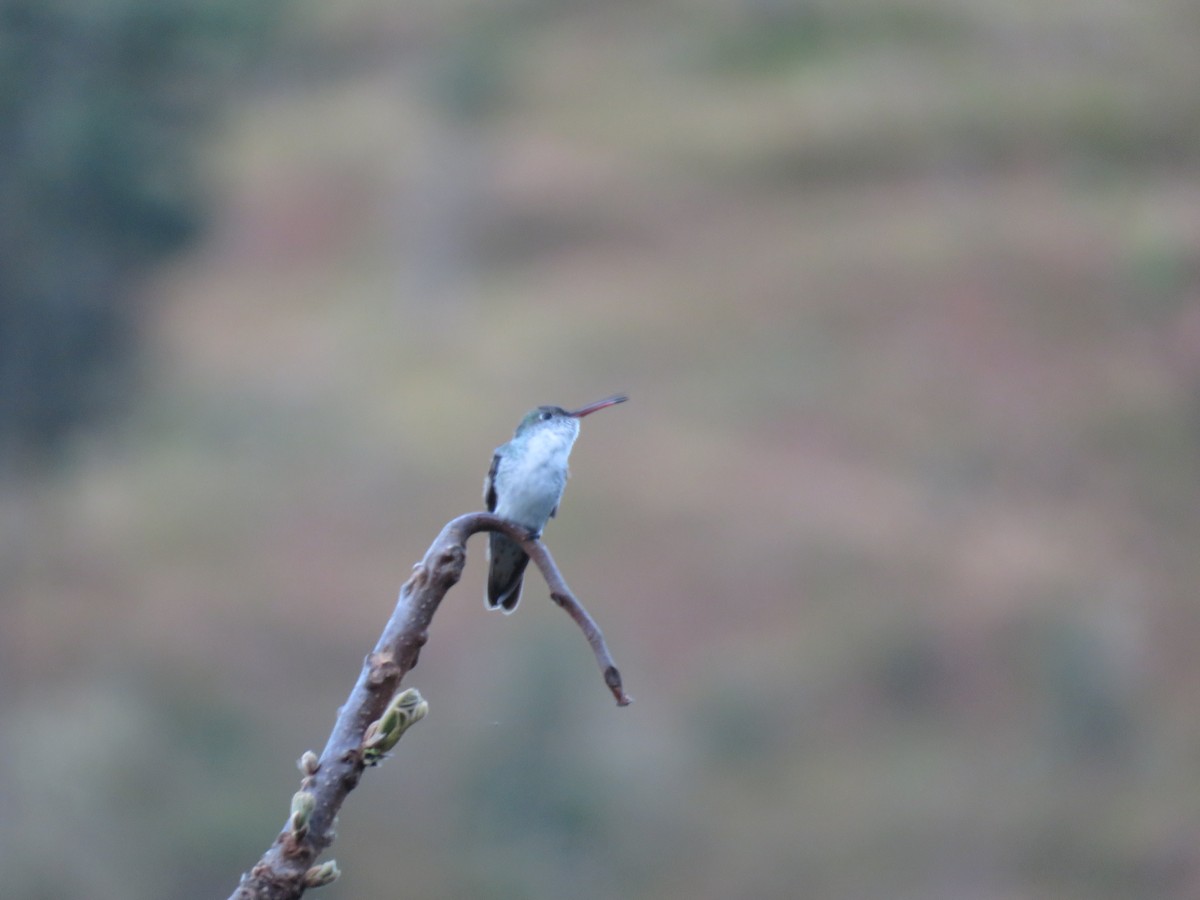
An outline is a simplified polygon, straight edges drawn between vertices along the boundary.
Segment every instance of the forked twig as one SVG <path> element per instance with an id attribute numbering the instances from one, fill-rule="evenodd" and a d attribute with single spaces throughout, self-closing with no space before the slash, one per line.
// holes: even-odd
<path id="1" fill-rule="evenodd" d="M 340 708 L 326 747 L 319 758 L 307 751 L 299 762 L 304 776 L 283 830 L 252 870 L 244 876 L 229 900 L 293 900 L 310 888 L 334 881 L 338 873 L 333 861 L 314 867 L 313 862 L 334 840 L 333 823 L 348 793 L 356 787 L 366 767 L 380 762 L 406 728 L 424 715 L 426 705 L 414 690 L 396 696 L 402 677 L 416 665 L 432 619 L 447 591 L 459 581 L 466 561 L 466 539 L 479 531 L 499 531 L 518 542 L 542 572 L 554 600 L 577 622 L 592 648 L 607 686 L 620 706 L 631 703 L 599 627 L 569 589 L 547 548 L 520 526 L 487 512 L 464 514 L 446 524 L 401 589 L 397 604 L 372 653 L 366 657 L 360 676 L 345 704 Z"/>

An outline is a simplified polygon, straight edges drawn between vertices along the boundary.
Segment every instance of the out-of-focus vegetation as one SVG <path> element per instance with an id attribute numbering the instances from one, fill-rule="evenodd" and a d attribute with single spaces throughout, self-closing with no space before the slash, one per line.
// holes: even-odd
<path id="1" fill-rule="evenodd" d="M 147 377 L 123 428 L 85 440 L 52 478 L 4 484 L 0 515 L 0 861 L 5 897 L 223 897 L 282 825 L 300 751 L 319 747 L 408 570 L 447 518 L 475 507 L 488 458 L 527 407 L 629 390 L 633 402 L 584 424 L 561 514 L 545 535 L 565 573 L 601 623 L 638 703 L 614 709 L 579 635 L 531 579 L 518 616 L 483 614 L 483 546 L 474 544 L 465 581 L 446 601 L 413 677 L 432 712 L 347 802 L 334 852 L 345 874 L 326 897 L 797 897 L 845 900 L 1192 897 L 1200 893 L 1200 655 L 1200 92 L 1200 20 L 1192 3 L 887 2 L 393 3 L 348 0 L 293 9 L 201 159 L 212 219 L 201 243 L 142 288 Z M 38 249 L 76 279 L 76 260 L 49 242 Z"/>
<path id="2" fill-rule="evenodd" d="M 138 308 L 131 296 L 147 266 L 184 246 L 200 226 L 204 188 L 197 175 L 199 145 L 230 80 L 245 69 L 248 53 L 261 37 L 275 1 L 113 0 L 62 2 L 4 0 L 0 4 L 0 476 L 59 452 L 80 425 L 124 410 L 136 340 Z"/>

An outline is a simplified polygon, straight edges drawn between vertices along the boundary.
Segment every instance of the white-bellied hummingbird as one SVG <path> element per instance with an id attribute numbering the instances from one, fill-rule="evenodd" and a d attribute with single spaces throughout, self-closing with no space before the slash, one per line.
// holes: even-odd
<path id="1" fill-rule="evenodd" d="M 510 441 L 496 449 L 484 485 L 484 498 L 487 510 L 524 527 L 534 536 L 539 536 L 548 519 L 555 516 L 568 478 L 568 458 L 579 431 L 581 418 L 601 409 L 627 401 L 626 395 L 615 395 L 572 411 L 555 406 L 540 406 L 523 417 Z M 486 598 L 487 605 L 511 613 L 519 603 L 523 577 L 529 558 L 517 543 L 501 533 L 491 532 L 489 546 L 489 569 Z"/>

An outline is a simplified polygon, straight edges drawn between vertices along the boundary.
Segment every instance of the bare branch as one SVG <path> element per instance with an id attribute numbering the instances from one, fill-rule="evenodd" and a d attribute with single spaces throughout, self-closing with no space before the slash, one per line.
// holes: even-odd
<path id="1" fill-rule="evenodd" d="M 378 763 L 404 730 L 424 714 L 424 703 L 415 691 L 396 698 L 401 679 L 416 665 L 433 617 L 447 591 L 459 581 L 465 564 L 467 538 L 480 531 L 500 531 L 519 543 L 543 573 L 553 599 L 571 615 L 591 645 L 605 681 L 620 706 L 630 702 L 599 627 L 570 591 L 546 547 L 521 527 L 492 514 L 480 512 L 463 515 L 447 523 L 400 590 L 398 602 L 373 651 L 366 657 L 360 676 L 345 704 L 340 708 L 330 737 L 319 759 L 307 751 L 300 762 L 304 776 L 283 830 L 252 870 L 245 876 L 229 900 L 295 900 L 308 888 L 330 883 L 339 873 L 333 861 L 314 867 L 314 860 L 333 843 L 335 818 L 349 792 L 356 787 L 366 766 Z"/>
<path id="2" fill-rule="evenodd" d="M 606 684 L 614 696 L 619 706 L 629 705 L 634 699 L 624 692 L 620 674 L 610 654 L 600 629 L 583 605 L 575 598 L 562 577 L 547 547 L 538 540 L 527 540 L 521 542 L 523 548 L 543 573 L 553 600 L 568 613 L 581 629 L 592 648 Z"/>

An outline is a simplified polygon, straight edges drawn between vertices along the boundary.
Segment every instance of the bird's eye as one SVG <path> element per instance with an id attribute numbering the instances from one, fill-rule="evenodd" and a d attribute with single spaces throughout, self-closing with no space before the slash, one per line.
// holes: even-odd
<path id="1" fill-rule="evenodd" d="M 540 412 L 539 418 L 544 421 L 551 419 L 551 413 L 547 411 Z"/>

